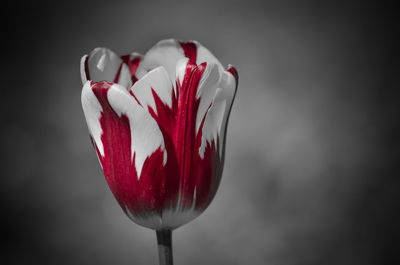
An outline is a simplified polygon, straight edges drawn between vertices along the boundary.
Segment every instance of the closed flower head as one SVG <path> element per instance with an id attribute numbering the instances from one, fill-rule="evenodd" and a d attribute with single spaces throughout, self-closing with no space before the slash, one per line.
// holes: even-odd
<path id="1" fill-rule="evenodd" d="M 165 40 L 159 42 L 143 56 L 135 54 L 120 56 L 105 48 L 96 48 L 81 59 L 81 73 L 83 85 L 82 96 L 82 105 L 94 147 L 106 179 L 113 194 L 124 211 L 134 222 L 152 229 L 173 229 L 186 223 L 198 216 L 209 204 L 213 198 L 219 185 L 223 169 L 226 129 L 231 106 L 236 92 L 238 77 L 236 70 L 230 65 L 226 70 L 215 57 L 205 47 L 194 41 L 184 43 L 174 40 Z"/>

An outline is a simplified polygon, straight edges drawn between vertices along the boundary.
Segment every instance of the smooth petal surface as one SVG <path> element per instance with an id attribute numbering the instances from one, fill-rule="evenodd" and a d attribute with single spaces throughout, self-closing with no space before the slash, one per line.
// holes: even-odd
<path id="1" fill-rule="evenodd" d="M 206 62 L 210 64 L 217 64 L 222 70 L 223 66 L 222 65 L 216 57 L 206 48 L 198 42 L 196 41 L 192 41 L 196 46 L 197 49 L 196 64 L 200 64 Z"/>
<path id="2" fill-rule="evenodd" d="M 222 73 L 217 91 L 211 107 L 210 107 L 208 111 L 204 122 L 202 143 L 200 149 L 200 154 L 203 154 L 207 142 L 216 141 L 218 138 L 219 145 L 218 149 L 220 157 L 223 162 L 225 147 L 224 149 L 225 141 L 225 137 L 227 126 L 227 124 L 231 108 L 236 92 L 238 81 L 238 76 L 235 68 L 230 66 L 228 70 L 222 72 Z"/>
<path id="3" fill-rule="evenodd" d="M 153 70 L 148 73 L 133 85 L 130 90 L 138 101 L 143 107 L 150 107 L 157 113 L 154 97 L 153 93 L 157 94 L 158 98 L 171 109 L 172 105 L 172 96 L 173 86 L 164 67 L 160 66 Z"/>
<path id="4" fill-rule="evenodd" d="M 165 207 L 170 208 L 172 203 L 168 196 L 179 193 L 177 189 L 173 190 L 165 183 L 166 173 L 167 154 L 161 132 L 153 119 L 122 86 L 105 82 L 92 82 L 88 81 L 84 86 L 82 93 L 82 103 L 89 130 L 93 139 L 104 174 L 112 192 L 125 212 L 130 216 L 139 216 L 154 215 L 161 216 L 161 212 Z"/>
<path id="5" fill-rule="evenodd" d="M 175 80 L 175 69 L 177 61 L 185 57 L 183 50 L 179 42 L 172 39 L 164 40 L 159 42 L 150 49 L 145 55 L 142 62 L 139 67 L 137 73 L 139 78 L 144 76 L 148 71 L 158 67 L 163 66 L 166 70 L 171 80 Z"/>
<path id="6" fill-rule="evenodd" d="M 81 76 L 83 85 L 87 80 L 96 81 L 106 81 L 119 84 L 126 88 L 130 87 L 132 84 L 131 74 L 129 68 L 123 61 L 120 57 L 110 50 L 105 48 L 97 48 L 87 55 L 83 56 L 81 60 Z"/>

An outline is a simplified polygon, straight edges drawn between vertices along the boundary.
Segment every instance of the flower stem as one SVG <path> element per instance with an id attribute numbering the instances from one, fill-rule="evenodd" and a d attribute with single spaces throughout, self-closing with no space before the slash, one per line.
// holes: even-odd
<path id="1" fill-rule="evenodd" d="M 156 230 L 158 247 L 159 259 L 159 264 L 162 265 L 173 265 L 172 241 L 172 231 L 168 229 L 164 230 Z"/>

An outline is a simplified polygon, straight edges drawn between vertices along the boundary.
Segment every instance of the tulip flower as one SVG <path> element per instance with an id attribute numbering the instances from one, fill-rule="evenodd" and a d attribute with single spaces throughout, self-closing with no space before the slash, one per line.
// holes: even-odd
<path id="1" fill-rule="evenodd" d="M 96 48 L 81 59 L 82 95 L 82 104 L 91 138 L 108 185 L 122 209 L 132 221 L 142 226 L 156 230 L 161 264 L 172 264 L 171 231 L 176 228 L 192 220 L 205 210 L 212 200 L 219 185 L 223 169 L 227 123 L 238 82 L 238 73 L 232 65 L 225 69 L 212 53 L 196 41 L 184 42 L 173 40 L 164 40 L 159 42 L 143 56 L 135 53 L 120 57 L 106 48 Z"/>

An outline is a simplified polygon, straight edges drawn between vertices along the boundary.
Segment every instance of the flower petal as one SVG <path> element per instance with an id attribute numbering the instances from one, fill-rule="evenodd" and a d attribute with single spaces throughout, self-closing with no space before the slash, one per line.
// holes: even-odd
<path id="1" fill-rule="evenodd" d="M 228 70 L 222 72 L 218 90 L 217 91 L 211 107 L 208 109 L 202 130 L 202 141 L 201 146 L 199 151 L 201 158 L 204 154 L 205 148 L 206 148 L 207 142 L 211 143 L 213 139 L 215 143 L 219 142 L 219 149 L 220 157 L 223 158 L 224 156 L 224 149 L 226 129 L 229 116 L 234 97 L 235 97 L 238 81 L 238 76 L 235 68 L 229 66 Z"/>
<path id="2" fill-rule="evenodd" d="M 198 65 L 204 62 L 217 64 L 222 70 L 223 68 L 223 66 L 222 65 L 216 57 L 206 48 L 197 41 L 191 41 L 196 44 L 197 48 L 197 53 L 196 64 Z"/>
<path id="3" fill-rule="evenodd" d="M 94 83 L 90 81 L 86 81 L 83 87 L 81 97 L 82 106 L 88 127 L 89 132 L 92 139 L 94 141 L 101 156 L 104 156 L 104 149 L 103 144 L 101 140 L 102 130 L 100 122 L 101 115 L 102 109 L 100 103 L 93 92 L 92 87 Z"/>
<path id="4" fill-rule="evenodd" d="M 218 65 L 214 63 L 204 63 L 206 67 L 198 86 L 196 96 L 197 99 L 200 99 L 200 101 L 197 113 L 196 124 L 196 133 L 198 133 L 200 126 L 207 111 L 210 107 L 214 98 L 219 84 L 220 78 L 220 74 Z"/>
<path id="5" fill-rule="evenodd" d="M 148 71 L 153 69 L 159 66 L 163 66 L 166 70 L 171 80 L 175 80 L 175 70 L 177 61 L 185 57 L 184 53 L 181 47 L 179 42 L 173 39 L 167 39 L 159 42 L 148 51 L 145 55 L 142 62 L 138 68 L 137 73 L 138 79 L 145 75 Z"/>
<path id="6" fill-rule="evenodd" d="M 106 81 L 110 82 L 117 83 L 127 88 L 131 86 L 132 82 L 131 75 L 128 66 L 124 63 L 120 57 L 110 50 L 105 48 L 96 48 L 87 55 L 83 56 L 81 60 L 81 76 L 83 85 L 87 80 L 98 81 Z"/>
<path id="7" fill-rule="evenodd" d="M 157 110 L 154 98 L 153 93 L 156 93 L 163 103 L 167 105 L 171 108 L 172 106 L 172 93 L 173 85 L 169 77 L 167 72 L 163 66 L 160 66 L 151 71 L 139 80 L 132 86 L 130 90 L 138 101 L 144 108 L 151 107 L 157 115 Z"/>
<path id="8" fill-rule="evenodd" d="M 196 100 L 199 100 L 196 116 L 196 134 L 198 134 L 199 130 L 204 122 L 205 116 L 209 109 L 212 105 L 218 89 L 219 89 L 222 76 L 221 69 L 217 64 L 213 63 L 203 63 L 196 68 L 201 69 L 202 73 L 201 78 L 196 89 Z M 186 58 L 180 60 L 177 65 L 176 69 L 177 75 L 176 79 L 178 83 L 178 86 L 182 86 L 184 79 L 189 79 L 192 73 L 194 65 L 189 61 L 190 60 Z"/>
<path id="9" fill-rule="evenodd" d="M 125 88 L 117 84 L 113 84 L 106 82 L 88 82 L 85 83 L 82 92 L 82 105 L 90 132 L 97 147 L 98 151 L 103 158 L 107 155 L 104 151 L 104 145 L 111 145 L 111 148 L 116 148 L 111 141 L 119 135 L 119 128 L 115 128 L 109 124 L 105 124 L 112 134 L 103 140 L 104 129 L 100 121 L 103 116 L 109 114 L 111 120 L 116 119 L 121 119 L 122 116 L 126 117 L 129 123 L 131 136 L 130 142 L 131 146 L 131 161 L 135 157 L 135 165 L 138 178 L 140 178 L 141 170 L 146 159 L 159 148 L 164 152 L 164 165 L 167 159 L 167 154 L 165 149 L 163 137 L 157 124 L 147 111 L 142 108 L 127 91 Z M 117 155 L 117 149 L 112 155 Z M 115 130 L 115 136 L 113 133 Z"/>
<path id="10" fill-rule="evenodd" d="M 133 84 L 139 79 L 136 75 L 137 70 L 142 60 L 142 55 L 141 55 L 137 53 L 134 53 L 130 54 L 121 56 L 122 61 L 127 65 L 130 71 L 131 75 L 132 82 Z"/>
<path id="11" fill-rule="evenodd" d="M 175 80 L 177 83 L 178 81 L 180 85 L 182 85 L 183 79 L 186 71 L 186 67 L 189 60 L 187 59 L 189 58 L 183 58 L 179 60 L 178 59 L 176 66 L 175 65 L 175 70 L 176 76 L 172 79 L 170 80 Z"/>

